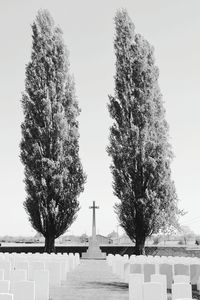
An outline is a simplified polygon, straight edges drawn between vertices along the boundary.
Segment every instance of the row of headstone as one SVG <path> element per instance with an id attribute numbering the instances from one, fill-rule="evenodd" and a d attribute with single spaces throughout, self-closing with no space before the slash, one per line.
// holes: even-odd
<path id="1" fill-rule="evenodd" d="M 170 289 L 175 276 L 179 275 L 183 275 L 182 280 L 186 275 L 185 280 L 188 281 L 189 276 L 189 281 L 192 285 L 196 285 L 200 287 L 199 281 L 200 275 L 200 259 L 192 257 L 162 257 L 154 256 L 156 257 L 146 256 L 131 256 L 130 259 L 127 255 L 123 256 L 117 255 L 113 255 L 109 254 L 107 257 L 108 264 L 112 266 L 113 272 L 119 275 L 123 279 L 128 283 L 128 275 L 131 271 L 131 273 L 144 273 L 144 280 L 149 282 L 151 274 L 163 274 L 167 276 L 167 287 Z"/>
<path id="2" fill-rule="evenodd" d="M 198 285 L 200 273 L 200 260 L 192 258 L 174 257 L 142 256 L 136 256 L 132 255 L 130 258 L 126 255 L 122 256 L 109 254 L 107 257 L 107 262 L 112 268 L 113 273 L 119 276 L 122 281 L 129 284 L 130 298 L 133 291 L 137 291 L 134 299 L 143 299 L 157 299 L 155 295 L 158 294 L 158 299 L 167 299 L 167 289 L 172 289 L 172 300 L 183 297 L 188 298 L 192 298 L 192 288 L 191 283 Z M 149 286 L 152 286 L 152 291 L 154 291 L 151 298 L 147 298 Z M 142 283 L 138 285 L 138 279 Z M 157 285 L 150 285 L 157 282 Z M 140 298 L 138 296 L 137 292 L 140 294 Z M 161 288 L 157 287 L 161 284 Z M 160 289 L 162 296 L 160 297 Z M 133 283 L 133 277 L 135 281 Z M 178 292 L 180 288 L 180 293 Z"/>
<path id="3" fill-rule="evenodd" d="M 129 300 L 167 300 L 166 277 L 165 275 L 156 274 L 152 275 L 151 274 L 151 278 L 149 282 L 144 282 L 144 274 L 138 273 L 135 274 L 129 274 Z M 172 286 L 172 300 L 188 299 L 192 299 L 192 289 L 191 284 L 187 283 L 173 283 Z"/>
<path id="4" fill-rule="evenodd" d="M 62 281 L 66 281 L 68 272 L 72 271 L 80 262 L 80 257 L 78 253 L 74 254 L 76 255 L 71 254 L 57 255 L 47 255 L 39 254 L 35 255 L 27 254 L 10 254 L 0 255 L 0 299 L 13 299 L 11 295 L 14 295 L 14 300 L 49 300 L 49 291 L 50 287 L 60 286 Z"/>

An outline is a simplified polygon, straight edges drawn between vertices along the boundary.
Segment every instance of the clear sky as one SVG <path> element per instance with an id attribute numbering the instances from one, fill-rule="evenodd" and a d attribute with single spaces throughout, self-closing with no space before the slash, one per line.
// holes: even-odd
<path id="1" fill-rule="evenodd" d="M 19 145 L 21 137 L 20 125 L 23 119 L 22 109 L 20 103 L 21 93 L 24 89 L 25 65 L 30 61 L 31 47 L 31 25 L 39 8 L 48 8 L 57 25 L 59 24 L 64 33 L 64 39 L 70 54 L 71 70 L 75 77 L 77 98 L 82 111 L 79 119 L 80 125 L 80 154 L 83 166 L 87 175 L 87 182 L 84 193 L 79 198 L 81 206 L 77 219 L 69 230 L 69 234 L 91 233 L 92 211 L 88 208 L 94 199 L 100 208 L 97 212 L 97 232 L 101 234 L 107 234 L 116 229 L 117 220 L 113 210 L 113 205 L 117 201 L 112 192 L 112 179 L 109 168 L 110 160 L 107 155 L 106 149 L 111 121 L 107 110 L 108 94 L 113 94 L 114 86 L 113 78 L 115 70 L 115 58 L 113 49 L 114 29 L 114 23 L 113 19 L 117 9 L 122 7 L 126 8 L 136 27 L 136 31 L 144 36 L 155 48 L 156 63 L 160 70 L 160 85 L 167 113 L 166 117 L 170 127 L 171 142 L 175 156 L 172 166 L 173 177 L 175 182 L 179 199 L 179 207 L 189 212 L 182 219 L 182 223 L 191 227 L 195 232 L 200 233 L 200 133 L 200 26 L 200 0 L 194 0 L 100 0 L 61 0 L 57 1 L 51 0 L 44 1 L 40 0 L 31 1 L 23 0 L 0 0 L 0 160 L 0 235 L 33 235 L 34 231 L 30 225 L 23 207 L 23 202 L 25 198 L 23 167 L 19 158 Z"/>

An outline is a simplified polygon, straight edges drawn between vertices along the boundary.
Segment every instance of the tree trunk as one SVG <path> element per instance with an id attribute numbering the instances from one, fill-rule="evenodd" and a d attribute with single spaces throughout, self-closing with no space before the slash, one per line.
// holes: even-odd
<path id="1" fill-rule="evenodd" d="M 135 250 L 135 254 L 138 255 L 145 255 L 145 237 L 140 237 L 142 236 L 136 238 Z"/>
<path id="2" fill-rule="evenodd" d="M 55 238 L 53 237 L 48 237 L 50 236 L 46 237 L 45 238 L 45 247 L 44 251 L 48 253 L 56 252 L 55 251 Z"/>

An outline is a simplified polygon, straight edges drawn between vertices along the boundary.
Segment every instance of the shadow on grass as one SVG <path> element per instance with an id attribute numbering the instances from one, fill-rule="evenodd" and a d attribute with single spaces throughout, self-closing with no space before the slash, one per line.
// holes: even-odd
<path id="1" fill-rule="evenodd" d="M 105 288 L 111 291 L 129 290 L 128 289 L 128 284 L 121 282 L 101 282 L 96 281 L 92 282 L 88 282 L 87 285 L 90 285 L 91 288 L 96 288 L 98 289 Z"/>
<path id="2" fill-rule="evenodd" d="M 197 291 L 193 291 L 192 294 L 193 299 L 198 299 L 199 300 L 200 298 L 199 292 Z"/>

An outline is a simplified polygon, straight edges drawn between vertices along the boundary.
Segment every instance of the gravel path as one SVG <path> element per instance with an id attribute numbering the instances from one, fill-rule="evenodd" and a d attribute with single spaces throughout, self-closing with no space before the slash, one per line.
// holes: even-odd
<path id="1" fill-rule="evenodd" d="M 111 271 L 111 268 L 107 264 L 105 260 L 81 260 L 81 264 L 72 272 L 68 273 L 68 280 L 62 284 L 62 286 L 54 289 L 50 291 L 50 300 L 103 300 L 107 299 L 112 300 L 128 300 L 128 286 L 120 281 L 118 277 L 114 276 Z"/>

